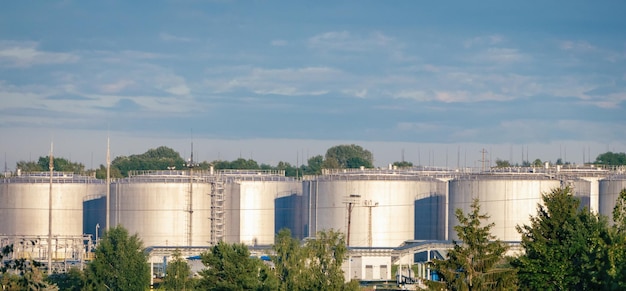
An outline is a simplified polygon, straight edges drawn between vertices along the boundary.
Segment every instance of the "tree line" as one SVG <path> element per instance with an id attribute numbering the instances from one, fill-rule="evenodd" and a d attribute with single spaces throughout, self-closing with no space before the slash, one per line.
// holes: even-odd
<path id="1" fill-rule="evenodd" d="M 543 195 L 543 205 L 538 205 L 536 215 L 531 217 L 529 225 L 517 225 L 517 230 L 522 236 L 521 245 L 522 253 L 517 256 L 505 256 L 509 246 L 493 237 L 490 232 L 494 224 L 482 224 L 490 216 L 480 212 L 479 200 L 473 200 L 470 213 L 466 214 L 457 208 L 455 214 L 460 223 L 455 228 L 461 242 L 454 242 L 454 248 L 449 251 L 445 259 L 432 261 L 429 266 L 440 275 L 441 282 L 428 281 L 429 287 L 434 290 L 626 290 L 626 189 L 621 191 L 612 215 L 612 222 L 610 226 L 607 218 L 580 207 L 580 200 L 572 195 L 572 190 L 568 187 L 554 190 Z"/>
<path id="2" fill-rule="evenodd" d="M 168 263 L 165 276 L 162 282 L 153 287 L 162 290 L 278 290 L 282 291 L 301 290 L 359 290 L 358 282 L 354 281 L 345 283 L 341 266 L 347 256 L 347 248 L 343 234 L 333 230 L 318 232 L 316 237 L 302 243 L 292 238 L 289 230 L 285 229 L 277 233 L 276 242 L 272 248 L 275 254 L 271 256 L 271 263 L 252 256 L 245 244 L 220 242 L 199 256 L 205 268 L 199 272 L 197 277 L 193 276 L 189 265 L 178 250 L 174 252 L 172 260 Z M 85 271 L 74 267 L 65 273 L 55 273 L 46 277 L 37 267 L 36 262 L 23 259 L 8 262 L 0 274 L 1 290 L 146 290 L 150 288 L 150 267 L 147 254 L 137 234 L 131 235 L 121 225 L 106 231 L 95 250 L 95 259 L 89 262 Z M 9 255 L 12 251 L 8 246 L 2 254 Z M 11 271 L 16 272 L 21 275 L 11 275 Z"/>
<path id="3" fill-rule="evenodd" d="M 374 158 L 371 152 L 357 144 L 333 146 L 327 150 L 325 155 L 318 155 L 308 158 L 305 165 L 293 165 L 288 162 L 280 161 L 274 166 L 257 162 L 252 159 L 239 158 L 232 161 L 220 160 L 204 161 L 190 165 L 173 149 L 163 146 L 154 149 L 150 149 L 144 153 L 126 156 L 119 156 L 111 161 L 111 177 L 116 178 L 128 177 L 129 173 L 134 171 L 180 169 L 185 169 L 192 166 L 201 170 L 208 170 L 211 166 L 217 170 L 227 169 L 272 170 L 284 171 L 287 177 L 301 177 L 305 175 L 320 175 L 323 169 L 368 168 L 373 168 Z M 106 165 L 101 165 L 96 169 L 86 169 L 84 164 L 70 161 L 62 157 L 53 159 L 55 171 L 70 172 L 84 174 L 93 174 L 99 179 L 106 179 Z M 598 165 L 613 166 L 626 165 L 626 153 L 619 153 L 607 152 L 599 155 L 592 164 Z M 41 157 L 36 161 L 18 161 L 15 167 L 24 172 L 40 172 L 49 170 L 49 157 Z M 533 161 L 525 161 L 521 164 L 512 164 L 507 160 L 496 159 L 494 167 L 499 168 L 518 166 L 529 167 L 542 167 L 544 162 L 538 158 Z M 413 163 L 406 161 L 395 161 L 392 165 L 399 168 L 413 167 Z M 569 164 L 557 158 L 557 165 Z"/>
<path id="4" fill-rule="evenodd" d="M 358 145 L 351 144 L 349 145 L 339 145 L 329 148 L 324 156 L 318 155 L 309 158 L 306 165 L 293 165 L 288 162 L 280 161 L 274 166 L 266 164 L 259 164 L 256 160 L 240 158 L 232 161 L 216 160 L 211 162 L 205 161 L 192 164 L 181 157 L 179 153 L 172 149 L 164 146 L 149 150 L 142 154 L 119 156 L 112 160 L 110 172 L 112 178 L 120 178 L 127 177 L 134 171 L 185 169 L 191 166 L 201 170 L 207 170 L 212 166 L 215 170 L 232 169 L 261 170 L 275 170 L 284 171 L 287 177 L 300 177 L 304 175 L 320 175 L 323 169 L 348 168 L 373 168 L 374 159 L 372 153 Z M 99 179 L 106 179 L 106 165 L 101 165 L 95 170 L 85 170 L 85 166 L 80 163 L 71 162 L 63 158 L 53 158 L 55 171 L 94 174 Z M 49 157 L 41 157 L 35 162 L 18 161 L 16 167 L 24 172 L 34 172 L 49 171 Z"/>

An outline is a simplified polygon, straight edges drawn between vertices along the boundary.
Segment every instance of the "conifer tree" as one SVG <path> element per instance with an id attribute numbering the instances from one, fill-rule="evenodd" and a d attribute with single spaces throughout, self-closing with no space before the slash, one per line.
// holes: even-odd
<path id="1" fill-rule="evenodd" d="M 429 282 L 431 288 L 435 289 L 456 290 L 507 290 L 516 289 L 515 270 L 509 266 L 504 255 L 508 248 L 505 244 L 495 238 L 489 231 L 496 225 L 492 223 L 482 226 L 483 222 L 490 217 L 486 214 L 480 214 L 480 202 L 476 199 L 472 201 L 471 212 L 465 215 L 460 208 L 454 212 L 460 224 L 454 227 L 461 242 L 454 241 L 454 248 L 449 251 L 445 260 L 434 259 L 430 264 L 432 269 L 437 271 L 442 281 L 438 282 Z"/>
<path id="2" fill-rule="evenodd" d="M 518 277 L 521 289 L 536 290 L 606 290 L 608 281 L 607 272 L 609 262 L 607 245 L 610 241 L 606 219 L 589 212 L 587 208 L 580 208 L 580 200 L 573 196 L 570 187 L 555 189 L 551 192 L 543 195 L 544 205 L 538 205 L 537 216 L 531 217 L 530 225 L 518 226 L 518 230 L 522 235 L 521 245 L 525 252 L 511 263 L 518 269 Z"/>

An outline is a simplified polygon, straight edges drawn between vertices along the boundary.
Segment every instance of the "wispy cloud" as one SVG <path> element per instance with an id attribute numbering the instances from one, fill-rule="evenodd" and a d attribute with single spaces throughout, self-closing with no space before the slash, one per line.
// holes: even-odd
<path id="1" fill-rule="evenodd" d="M 477 46 L 492 46 L 498 44 L 499 44 L 504 41 L 504 37 L 500 35 L 495 34 L 493 35 L 478 36 L 464 41 L 463 44 L 465 48 L 471 48 Z"/>
<path id="2" fill-rule="evenodd" d="M 288 45 L 288 42 L 286 40 L 276 39 L 277 40 L 272 40 L 270 44 L 273 46 L 284 46 Z"/>
<path id="3" fill-rule="evenodd" d="M 38 43 L 34 42 L 0 41 L 0 65 L 3 64 L 10 67 L 29 67 L 37 65 L 44 65 L 55 64 L 72 63 L 77 61 L 81 58 L 77 55 L 72 53 L 42 51 L 38 49 Z"/>
<path id="4" fill-rule="evenodd" d="M 380 32 L 373 32 L 366 36 L 358 35 L 354 35 L 347 31 L 331 31 L 312 36 L 308 41 L 308 46 L 311 48 L 324 51 L 364 52 L 371 51 L 377 51 L 383 48 L 388 48 L 397 45 L 394 39 Z"/>
<path id="5" fill-rule="evenodd" d="M 302 68 L 273 69 L 255 68 L 248 68 L 241 71 L 242 68 L 237 69 L 237 74 L 227 79 L 206 79 L 205 84 L 210 87 L 215 93 L 226 92 L 238 89 L 245 89 L 256 94 L 265 95 L 269 94 L 290 96 L 313 95 L 322 95 L 336 89 L 336 82 L 346 77 L 344 73 L 339 70 L 327 67 L 306 67 Z"/>
<path id="6" fill-rule="evenodd" d="M 184 37 L 163 32 L 159 34 L 159 38 L 164 41 L 171 42 L 192 42 L 193 40 L 192 38 Z"/>

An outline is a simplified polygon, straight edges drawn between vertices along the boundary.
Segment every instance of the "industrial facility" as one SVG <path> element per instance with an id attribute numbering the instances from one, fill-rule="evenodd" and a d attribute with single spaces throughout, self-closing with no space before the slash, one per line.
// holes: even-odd
<path id="1" fill-rule="evenodd" d="M 15 256 L 45 260 L 52 249 L 52 262 L 88 261 L 90 253 L 109 221 L 110 226 L 123 225 L 131 234 L 137 233 L 148 250 L 155 250 L 151 263 L 162 263 L 164 254 L 171 250 L 182 249 L 184 254 L 196 254 L 221 241 L 245 244 L 253 248 L 273 245 L 276 232 L 287 227 L 297 239 L 313 238 L 318 231 L 333 229 L 344 233 L 351 253 L 350 264 L 346 263 L 346 277 L 366 280 L 389 279 L 392 264 L 404 263 L 409 264 L 432 258 L 451 241 L 458 239 L 454 227 L 457 223 L 454 211 L 458 209 L 468 212 L 473 199 L 479 199 L 482 213 L 487 213 L 495 225 L 491 233 L 498 239 L 513 244 L 521 240 L 515 226 L 529 223 L 529 217 L 535 214 L 544 194 L 556 188 L 569 186 L 587 209 L 610 217 L 620 191 L 626 187 L 626 176 L 623 169 L 608 170 L 589 166 L 564 168 L 547 166 L 539 168 L 510 168 L 479 171 L 426 168 L 348 169 L 325 170 L 319 176 L 305 176 L 301 180 L 285 176 L 283 171 L 239 170 L 219 170 L 195 171 L 191 169 L 132 173 L 128 178 L 112 180 L 107 191 L 107 183 L 96 178 L 64 173 L 25 173 L 0 180 L 0 243 L 17 245 Z M 415 256 L 426 251 L 426 257 Z"/>

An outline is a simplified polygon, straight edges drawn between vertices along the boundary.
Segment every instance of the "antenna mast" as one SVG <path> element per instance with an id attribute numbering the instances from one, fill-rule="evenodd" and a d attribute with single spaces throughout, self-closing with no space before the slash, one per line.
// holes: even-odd
<path id="1" fill-rule="evenodd" d="M 50 178 L 49 187 L 49 207 L 48 240 L 48 274 L 52 274 L 52 217 L 52 194 L 53 172 L 54 168 L 53 159 L 53 142 L 51 142 L 51 145 L 49 159 L 49 174 Z"/>
<path id="2" fill-rule="evenodd" d="M 108 231 L 110 227 L 110 186 L 111 182 L 110 175 L 110 167 L 111 163 L 110 158 L 110 139 L 108 135 L 107 136 L 107 143 L 106 164 L 107 165 L 106 172 L 106 218 L 105 227 L 106 231 Z"/>

